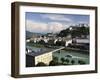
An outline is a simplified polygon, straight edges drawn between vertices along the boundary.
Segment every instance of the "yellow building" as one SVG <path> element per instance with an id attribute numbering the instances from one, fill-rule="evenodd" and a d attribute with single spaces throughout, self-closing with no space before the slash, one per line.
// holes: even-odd
<path id="1" fill-rule="evenodd" d="M 40 62 L 42 62 L 48 65 L 49 65 L 49 63 L 52 59 L 52 52 L 49 52 L 45 53 L 41 55 L 36 56 L 35 59 L 35 65 L 36 65 Z"/>
<path id="2" fill-rule="evenodd" d="M 26 54 L 26 67 L 32 67 L 36 66 L 39 62 L 42 62 L 46 64 L 47 65 L 49 65 L 49 62 L 54 59 L 52 57 L 52 52 L 50 51 L 42 51 L 44 52 L 40 51 L 42 52 L 31 52 Z"/>

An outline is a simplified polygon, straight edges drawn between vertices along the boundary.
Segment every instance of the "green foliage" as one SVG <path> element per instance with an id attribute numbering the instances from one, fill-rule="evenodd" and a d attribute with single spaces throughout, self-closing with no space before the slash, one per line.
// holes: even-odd
<path id="1" fill-rule="evenodd" d="M 73 60 L 70 62 L 73 64 L 76 62 Z"/>
<path id="2" fill-rule="evenodd" d="M 54 66 L 59 65 L 57 64 L 59 63 L 54 60 L 53 60 L 49 62 L 49 66 Z"/>
<path id="3" fill-rule="evenodd" d="M 61 60 L 63 64 L 65 62 L 65 58 L 62 57 Z"/>
<path id="4" fill-rule="evenodd" d="M 53 60 L 56 62 L 58 62 L 58 57 L 53 57 Z"/>
<path id="5" fill-rule="evenodd" d="M 81 26 L 83 27 L 78 27 L 75 29 L 71 31 L 72 38 L 79 37 L 83 36 L 81 35 L 87 36 L 85 35 L 89 35 L 89 28 L 87 27 Z"/>
<path id="6" fill-rule="evenodd" d="M 54 40 L 49 40 L 48 43 L 48 45 L 54 46 Z"/>
<path id="7" fill-rule="evenodd" d="M 69 63 L 69 59 L 65 59 L 65 62 Z"/>
<path id="8" fill-rule="evenodd" d="M 78 63 L 81 64 L 86 64 L 86 62 L 82 60 L 79 60 Z"/>
<path id="9" fill-rule="evenodd" d="M 40 62 L 35 66 L 47 66 L 45 63 L 41 62 Z"/>
<path id="10" fill-rule="evenodd" d="M 45 44 L 44 40 L 42 40 L 37 43 L 42 44 L 44 45 Z"/>
<path id="11" fill-rule="evenodd" d="M 74 28 L 71 30 L 68 28 L 61 31 L 60 32 L 58 35 L 58 36 L 63 37 L 65 37 L 69 35 L 70 33 L 72 37 L 72 38 L 79 37 L 81 37 L 81 35 L 85 35 L 83 36 L 89 35 L 89 27 L 85 27 L 84 24 L 80 27 L 78 26 L 69 26 Z"/>
<path id="12" fill-rule="evenodd" d="M 53 56 L 53 60 L 49 62 L 49 66 L 54 66 L 59 65 L 58 61 L 58 57 Z"/>
<path id="13" fill-rule="evenodd" d="M 56 41 L 56 46 L 65 46 L 65 41 Z"/>
<path id="14" fill-rule="evenodd" d="M 69 33 L 70 35 L 70 31 L 68 27 L 67 29 L 61 31 L 58 35 L 58 36 L 62 37 L 66 37 Z"/>

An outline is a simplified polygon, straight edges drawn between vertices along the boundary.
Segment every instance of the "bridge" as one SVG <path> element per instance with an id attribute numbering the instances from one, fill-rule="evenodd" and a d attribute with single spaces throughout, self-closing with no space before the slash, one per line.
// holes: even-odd
<path id="1" fill-rule="evenodd" d="M 51 53 L 62 50 L 63 49 L 68 46 L 69 43 L 72 43 L 72 40 L 67 40 L 65 44 L 66 45 L 55 49 L 50 50 L 44 49 L 45 50 L 41 49 L 37 50 L 38 51 L 34 50 L 36 51 L 32 50 L 32 48 L 27 46 L 28 48 L 27 53 L 29 53 L 33 56 L 40 55 L 38 54 L 43 54 L 49 52 L 53 52 Z M 59 51 L 59 53 L 60 53 L 60 52 Z"/>
<path id="2" fill-rule="evenodd" d="M 50 52 L 55 52 L 63 49 L 66 47 L 61 47 L 52 51 Z"/>

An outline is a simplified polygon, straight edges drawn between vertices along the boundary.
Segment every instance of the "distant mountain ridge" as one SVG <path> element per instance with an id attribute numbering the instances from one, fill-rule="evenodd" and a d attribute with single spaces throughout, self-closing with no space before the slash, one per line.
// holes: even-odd
<path id="1" fill-rule="evenodd" d="M 38 33 L 27 31 L 26 32 L 26 38 L 30 38 L 34 35 L 40 36 L 44 35 L 42 33 Z"/>
<path id="2" fill-rule="evenodd" d="M 26 31 L 26 38 L 31 38 L 33 35 L 33 33 L 28 31 Z"/>

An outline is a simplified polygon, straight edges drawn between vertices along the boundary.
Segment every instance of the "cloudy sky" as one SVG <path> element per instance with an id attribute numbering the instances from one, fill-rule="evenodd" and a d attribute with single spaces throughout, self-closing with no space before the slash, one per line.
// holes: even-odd
<path id="1" fill-rule="evenodd" d="M 55 14 L 51 13 L 53 14 L 49 13 L 40 13 L 26 12 L 25 19 L 26 17 L 26 30 L 31 32 L 40 33 L 46 33 L 53 32 L 54 33 L 59 32 L 59 31 L 67 28 L 71 25 L 73 25 L 81 23 L 89 24 L 89 15 L 80 15 L 66 14 Z"/>

